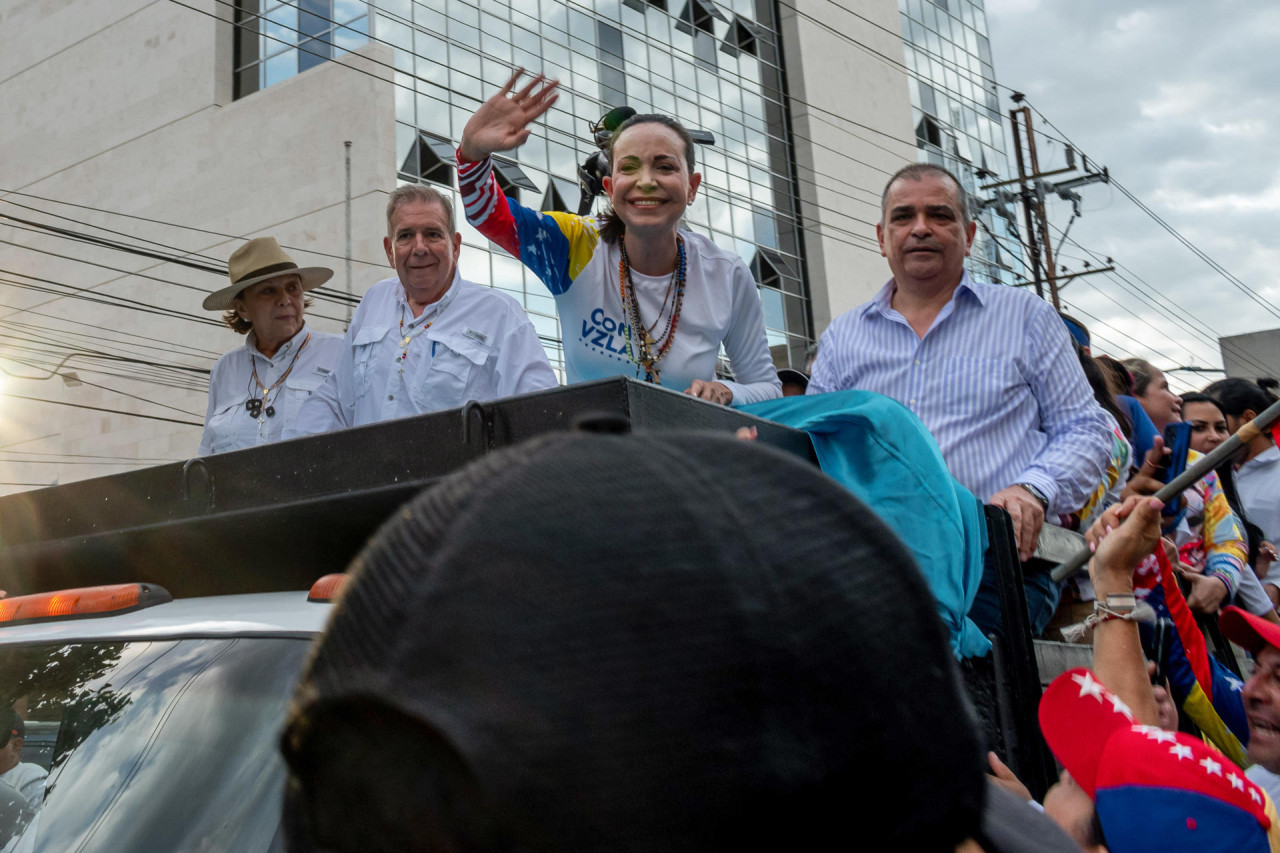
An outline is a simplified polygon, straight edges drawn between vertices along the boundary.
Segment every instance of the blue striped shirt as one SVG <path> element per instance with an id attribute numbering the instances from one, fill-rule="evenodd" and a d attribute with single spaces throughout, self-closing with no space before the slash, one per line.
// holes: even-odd
<path id="1" fill-rule="evenodd" d="M 895 283 L 891 280 L 874 299 L 834 319 L 822 337 L 807 394 L 849 389 L 876 391 L 898 400 L 919 416 L 937 441 L 953 477 L 985 501 L 1009 485 L 1032 484 L 1049 498 L 1049 518 L 1079 510 L 1103 478 L 1111 451 L 1110 429 L 1104 412 L 1095 400 L 1062 322 L 1048 302 L 1016 288 L 973 282 L 966 271 L 950 301 L 943 307 L 922 339 L 890 302 Z"/>

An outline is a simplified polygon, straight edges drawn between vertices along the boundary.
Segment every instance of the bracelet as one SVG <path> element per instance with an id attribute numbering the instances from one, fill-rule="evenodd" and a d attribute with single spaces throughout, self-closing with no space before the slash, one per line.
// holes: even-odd
<path id="1" fill-rule="evenodd" d="M 1106 601 L 1094 601 L 1094 613 L 1080 623 L 1064 627 L 1061 631 L 1065 641 L 1071 643 L 1087 642 L 1098 625 L 1113 620 L 1119 620 L 1135 622 L 1155 623 L 1156 615 L 1152 607 L 1144 602 L 1138 602 L 1133 594 L 1114 594 L 1107 596 Z"/>

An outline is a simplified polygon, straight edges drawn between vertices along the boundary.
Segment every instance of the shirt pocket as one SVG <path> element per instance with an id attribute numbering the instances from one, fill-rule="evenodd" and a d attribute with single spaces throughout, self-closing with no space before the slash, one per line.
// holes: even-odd
<path id="1" fill-rule="evenodd" d="M 479 374 L 487 361 L 491 350 L 490 346 L 460 332 L 456 333 L 447 330 L 430 337 L 434 352 L 422 381 L 418 383 L 413 393 L 414 402 L 419 411 L 438 411 L 462 406 L 483 389 L 482 378 Z"/>
<path id="2" fill-rule="evenodd" d="M 359 400 L 370 392 L 375 364 L 375 356 L 380 344 L 389 332 L 390 326 L 369 326 L 361 329 L 355 334 L 352 342 L 353 356 L 353 400 Z"/>
<path id="3" fill-rule="evenodd" d="M 205 427 L 209 437 L 210 454 L 216 454 L 250 446 L 253 442 L 250 437 L 243 439 L 238 435 L 237 427 L 242 425 L 236 417 L 244 408 L 244 402 L 225 405 L 210 417 Z M 246 413 L 243 422 L 253 423 Z"/>
<path id="4" fill-rule="evenodd" d="M 990 417 L 1006 411 L 1023 396 L 1029 394 L 1029 390 L 1021 379 L 1015 364 L 1009 359 L 978 357 L 949 357 L 942 361 L 939 387 L 946 395 L 948 414 L 970 417 Z"/>
<path id="5" fill-rule="evenodd" d="M 307 398 L 325 381 L 324 377 L 314 376 L 296 376 L 290 375 L 285 381 L 282 387 L 283 391 L 280 400 L 280 414 L 283 418 L 283 424 L 286 428 L 293 425 L 297 418 L 300 408 Z"/>

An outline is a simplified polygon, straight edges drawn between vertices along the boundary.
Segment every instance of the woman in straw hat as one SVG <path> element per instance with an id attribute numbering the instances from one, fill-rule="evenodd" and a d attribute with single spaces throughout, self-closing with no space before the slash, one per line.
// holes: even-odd
<path id="1" fill-rule="evenodd" d="M 248 337 L 244 345 L 222 356 L 212 369 L 204 432 L 199 449 L 200 456 L 230 451 L 279 440 L 285 427 L 292 424 L 303 401 L 328 377 L 342 350 L 342 336 L 307 329 L 303 316 L 309 300 L 303 294 L 330 279 L 333 270 L 319 267 L 300 268 L 271 237 L 252 239 L 233 253 L 229 261 L 230 284 L 207 296 L 202 304 L 206 310 L 223 311 L 222 321 L 234 331 Z"/>

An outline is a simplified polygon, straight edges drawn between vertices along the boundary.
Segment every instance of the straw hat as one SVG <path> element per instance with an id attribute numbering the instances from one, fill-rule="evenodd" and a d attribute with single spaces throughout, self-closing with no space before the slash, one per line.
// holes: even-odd
<path id="1" fill-rule="evenodd" d="M 228 263 L 230 284 L 212 293 L 203 300 L 202 307 L 207 310 L 226 310 L 231 308 L 236 295 L 251 285 L 283 274 L 295 274 L 301 277 L 303 291 L 308 291 L 324 283 L 334 275 L 331 269 L 320 267 L 300 268 L 281 248 L 274 237 L 263 237 L 248 241 L 231 255 Z"/>

